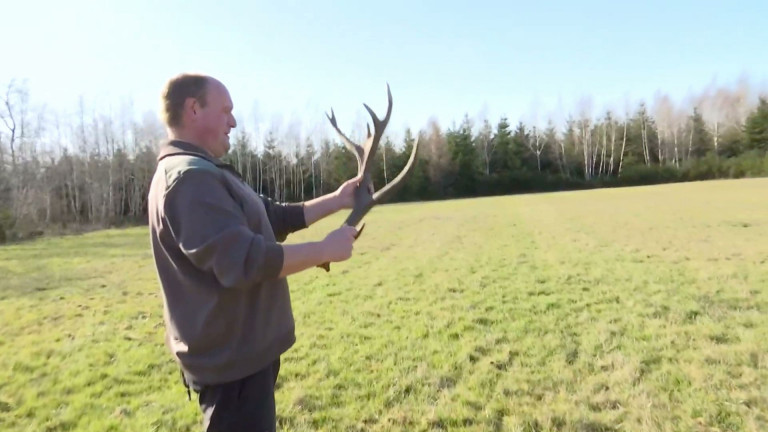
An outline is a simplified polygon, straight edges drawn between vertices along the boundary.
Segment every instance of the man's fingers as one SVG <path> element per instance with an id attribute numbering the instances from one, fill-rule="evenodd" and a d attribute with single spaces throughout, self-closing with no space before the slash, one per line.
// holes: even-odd
<path id="1" fill-rule="evenodd" d="M 353 226 L 348 226 L 347 230 L 346 228 L 346 233 L 352 238 L 354 239 L 357 235 L 357 229 Z"/>

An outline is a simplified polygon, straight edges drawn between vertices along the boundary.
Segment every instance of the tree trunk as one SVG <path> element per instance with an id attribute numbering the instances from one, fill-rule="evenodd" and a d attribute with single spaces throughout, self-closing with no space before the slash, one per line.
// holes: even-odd
<path id="1" fill-rule="evenodd" d="M 677 137 L 678 131 L 676 127 L 673 132 L 674 152 L 674 163 L 677 168 L 679 168 L 678 142 Z"/>
<path id="2" fill-rule="evenodd" d="M 691 124 L 691 128 L 690 132 L 689 143 L 688 154 L 686 159 L 688 160 L 691 158 L 692 150 L 693 134 L 694 124 L 692 119 Z"/>
<path id="3" fill-rule="evenodd" d="M 641 134 L 642 144 L 644 155 L 645 161 L 647 166 L 650 165 L 650 155 L 648 142 L 647 137 L 647 129 L 645 115 L 641 119 Z"/>
<path id="4" fill-rule="evenodd" d="M 609 175 L 613 175 L 614 169 L 614 158 L 615 138 L 616 126 L 613 120 L 611 122 L 611 147 L 610 160 L 609 165 L 610 163 L 610 168 Z"/>
<path id="5" fill-rule="evenodd" d="M 383 162 L 383 168 L 384 172 L 385 186 L 388 182 L 387 172 L 386 157 L 386 145 L 384 145 L 383 147 L 382 145 L 383 152 L 382 150 Z"/>
<path id="6" fill-rule="evenodd" d="M 620 176 L 622 168 L 623 162 L 623 158 L 625 150 L 626 141 L 627 129 L 627 122 L 625 119 L 624 126 L 624 133 L 623 137 L 622 148 L 620 156 L 620 160 L 618 170 L 618 176 Z"/>
<path id="7" fill-rule="evenodd" d="M 246 169 L 246 180 L 248 184 L 252 186 L 253 185 L 252 168 L 251 163 L 252 165 L 252 153 L 250 150 L 250 146 L 249 146 L 247 154 Z"/>
<path id="8" fill-rule="evenodd" d="M 657 129 L 657 135 L 658 145 L 657 143 L 658 151 L 659 165 L 661 166 L 663 161 L 662 150 L 662 141 L 660 131 L 658 127 Z"/>
<path id="9" fill-rule="evenodd" d="M 94 204 L 93 193 L 91 185 L 92 181 L 91 165 L 90 160 L 85 123 L 85 118 L 83 101 L 81 97 L 79 107 L 79 112 L 80 122 L 79 126 L 84 165 L 84 191 L 85 195 L 84 199 L 87 199 L 87 216 L 86 223 L 92 223 L 94 219 Z"/>
<path id="10" fill-rule="evenodd" d="M 263 185 L 262 187 L 263 179 L 263 170 L 262 168 L 263 154 L 259 157 L 257 161 L 257 189 L 259 194 L 263 194 Z"/>
<path id="11" fill-rule="evenodd" d="M 283 192 L 281 196 L 281 200 L 284 201 L 286 200 L 287 193 L 286 172 L 286 165 L 285 163 L 281 163 L 282 169 L 282 178 Z"/>
<path id="12" fill-rule="evenodd" d="M 17 127 L 15 118 L 13 112 L 14 112 L 14 108 L 11 103 L 11 93 L 14 87 L 13 83 L 10 83 L 7 88 L 4 103 L 7 113 L 8 119 L 3 116 L 1 117 L 9 131 L 10 137 L 9 145 L 11 154 L 11 163 L 12 161 L 11 171 L 12 185 L 16 177 L 15 175 L 17 168 L 17 161 L 15 144 L 16 140 L 16 129 Z"/>
<path id="13" fill-rule="evenodd" d="M 299 159 L 299 174 L 300 196 L 300 200 L 301 202 L 305 201 L 304 181 L 303 164 L 302 162 L 301 164 L 301 159 Z"/>
<path id="14" fill-rule="evenodd" d="M 79 192 L 77 172 L 77 165 L 75 156 L 73 155 L 71 159 L 72 161 L 72 186 L 70 189 L 70 196 L 72 200 L 72 209 L 75 216 L 75 223 L 78 224 L 80 223 L 80 205 Z"/>
<path id="15" fill-rule="evenodd" d="M 584 172 L 585 180 L 590 180 L 590 172 L 589 168 L 590 164 L 589 149 L 589 144 L 588 140 L 590 135 L 588 128 L 586 125 L 584 119 L 580 123 L 579 137 L 581 142 L 584 166 Z"/>
<path id="16" fill-rule="evenodd" d="M 544 146 L 540 146 L 540 139 L 538 131 L 534 128 L 536 153 L 538 171 L 541 172 L 541 157 L 540 157 L 543 147 Z"/>
<path id="17" fill-rule="evenodd" d="M 570 171 L 568 168 L 566 152 L 565 143 L 565 137 L 562 137 L 564 138 L 560 140 L 560 147 L 562 158 L 562 170 L 566 177 L 570 178 Z"/>
<path id="18" fill-rule="evenodd" d="M 315 171 L 315 163 L 314 158 L 310 158 L 311 169 L 312 181 L 312 187 L 313 199 L 317 197 L 316 192 Z"/>
<path id="19" fill-rule="evenodd" d="M 320 157 L 319 164 L 319 180 L 320 184 L 319 193 L 315 196 L 319 195 L 322 195 L 323 185 L 323 167 L 322 160 Z"/>
<path id="20" fill-rule="evenodd" d="M 602 126 L 603 132 L 603 141 L 601 157 L 599 169 L 598 175 L 602 177 L 604 173 L 604 169 L 606 168 L 606 159 L 607 137 L 607 126 L 604 122 Z"/>

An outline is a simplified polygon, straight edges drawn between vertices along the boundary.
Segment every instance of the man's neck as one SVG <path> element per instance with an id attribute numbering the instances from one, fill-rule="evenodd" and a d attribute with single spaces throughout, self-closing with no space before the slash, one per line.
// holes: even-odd
<path id="1" fill-rule="evenodd" d="M 193 137 L 189 134 L 182 131 L 168 130 L 168 140 L 174 140 L 183 141 L 193 145 L 197 147 L 203 151 L 207 154 L 212 157 L 212 153 L 203 146 L 199 144 L 198 140 Z"/>

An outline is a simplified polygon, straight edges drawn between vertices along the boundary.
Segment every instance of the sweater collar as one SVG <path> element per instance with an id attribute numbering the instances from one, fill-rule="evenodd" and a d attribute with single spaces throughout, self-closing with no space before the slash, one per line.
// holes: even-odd
<path id="1" fill-rule="evenodd" d="M 232 165 L 212 156 L 211 154 L 202 148 L 186 141 L 179 140 L 173 139 L 175 140 L 167 140 L 161 147 L 157 159 L 159 161 L 169 156 L 184 155 L 200 157 L 212 163 L 218 167 L 227 170 L 242 180 L 242 175 Z"/>
<path id="2" fill-rule="evenodd" d="M 173 139 L 166 141 L 161 147 L 157 159 L 158 161 L 164 159 L 165 157 L 177 155 L 189 155 L 201 157 L 217 165 L 225 165 L 220 159 L 214 157 L 208 152 L 201 147 L 186 141 Z"/>

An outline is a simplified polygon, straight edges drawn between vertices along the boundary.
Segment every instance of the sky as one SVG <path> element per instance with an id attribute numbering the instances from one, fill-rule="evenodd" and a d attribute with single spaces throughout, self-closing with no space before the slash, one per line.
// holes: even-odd
<path id="1" fill-rule="evenodd" d="M 724 2 L 706 1 L 489 1 L 220 1 L 181 0 L 81 1 L 5 0 L 2 4 L 0 86 L 14 79 L 26 82 L 32 101 L 62 112 L 75 112 L 81 96 L 88 110 L 115 112 L 128 103 L 138 119 L 147 111 L 158 111 L 161 87 L 170 77 L 183 72 L 202 72 L 220 79 L 230 89 L 240 126 L 248 130 L 274 125 L 298 124 L 304 131 L 331 131 L 324 113 L 333 107 L 341 127 L 356 135 L 367 118 L 363 102 L 382 115 L 386 108 L 386 84 L 390 84 L 394 101 L 390 130 L 423 129 L 434 118 L 444 128 L 460 122 L 464 116 L 497 122 L 500 117 L 539 123 L 574 110 L 581 98 L 589 97 L 594 110 L 624 110 L 627 101 L 651 100 L 656 92 L 666 92 L 678 101 L 714 83 L 729 84 L 743 76 L 765 89 L 768 82 L 768 24 L 768 1 L 752 0 Z"/>

